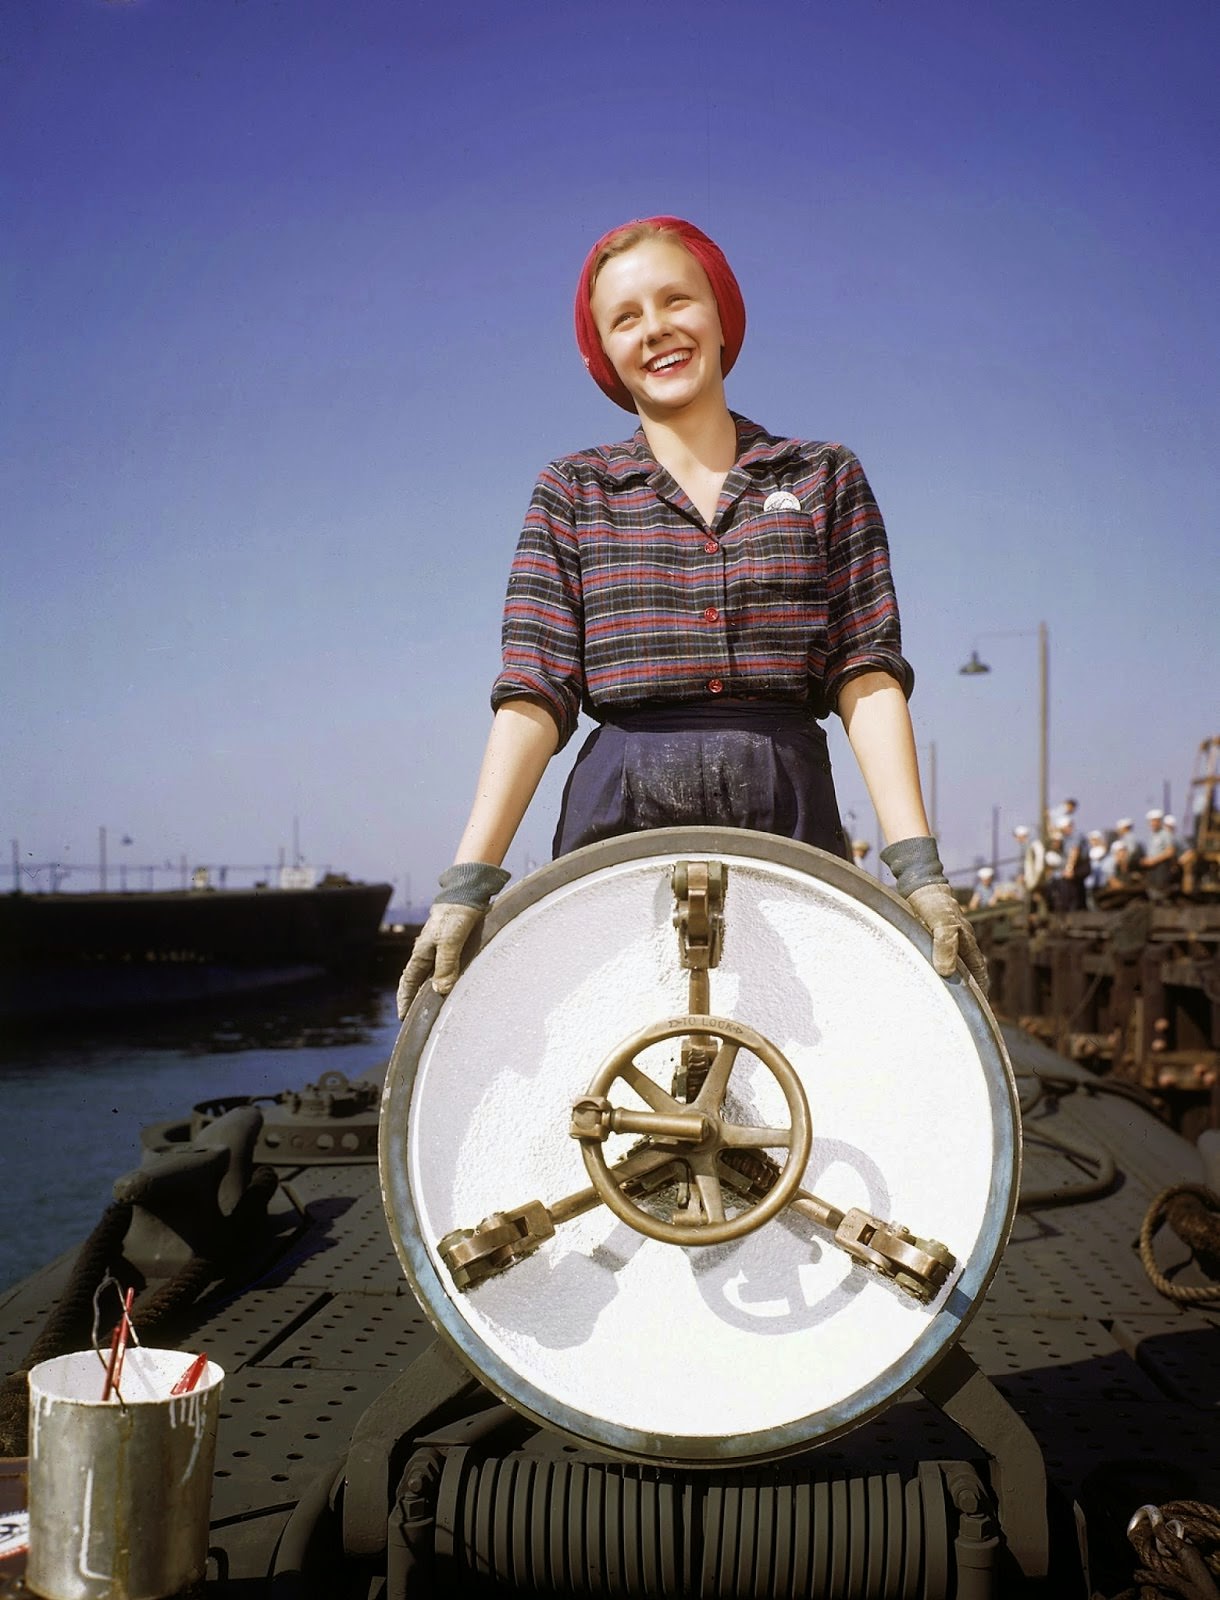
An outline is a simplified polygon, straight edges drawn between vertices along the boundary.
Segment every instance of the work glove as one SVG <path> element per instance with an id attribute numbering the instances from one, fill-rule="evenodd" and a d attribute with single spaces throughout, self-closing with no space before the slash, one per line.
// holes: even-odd
<path id="1" fill-rule="evenodd" d="M 494 895 L 508 882 L 510 874 L 499 867 L 479 862 L 463 862 L 445 870 L 439 880 L 442 892 L 435 898 L 424 926 L 416 940 L 397 989 L 397 1014 L 400 1021 L 404 1018 L 419 988 L 431 974 L 433 990 L 442 995 L 449 993 L 457 979 L 462 952 L 472 931 L 487 913 Z"/>
<path id="2" fill-rule="evenodd" d="M 969 922 L 951 890 L 939 859 L 935 838 L 920 836 L 893 843 L 881 852 L 881 858 L 895 875 L 897 892 L 905 899 L 933 937 L 933 969 L 942 977 L 951 977 L 960 958 L 985 995 L 988 990 L 987 966 Z"/>

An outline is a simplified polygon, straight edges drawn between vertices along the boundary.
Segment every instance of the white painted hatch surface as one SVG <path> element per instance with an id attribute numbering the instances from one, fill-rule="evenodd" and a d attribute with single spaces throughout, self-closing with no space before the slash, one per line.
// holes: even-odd
<path id="1" fill-rule="evenodd" d="M 607 862 L 608 845 L 577 853 L 604 863 L 571 877 L 573 856 L 535 876 L 570 874 L 539 897 L 520 893 L 444 1004 L 429 995 L 435 1016 L 418 1050 L 400 1043 L 389 1075 L 383 1134 L 383 1187 L 400 1255 L 433 1320 L 495 1389 L 539 1419 L 601 1447 L 656 1460 L 721 1461 L 781 1454 L 859 1423 L 916 1379 L 955 1338 L 994 1269 L 1010 1223 L 1018 1170 L 1012 1078 L 996 1028 L 968 978 L 938 979 L 926 956 L 927 941 L 903 905 L 858 871 L 806 847 L 719 830 L 737 850 L 670 849 Z M 710 974 L 711 1013 L 750 1025 L 780 1049 L 801 1077 L 814 1135 L 802 1185 L 843 1210 L 855 1206 L 947 1245 L 961 1265 L 930 1307 L 852 1263 L 813 1223 L 790 1211 L 729 1245 L 684 1248 L 648 1239 L 601 1206 L 566 1224 L 532 1256 L 465 1292 L 457 1290 L 435 1246 L 446 1233 L 533 1199 L 549 1204 L 589 1183 L 578 1143 L 568 1133 L 571 1109 L 607 1055 L 638 1029 L 688 1011 L 688 975 L 679 964 L 670 876 L 675 861 L 715 858 L 728 864 L 723 957 Z M 778 1082 L 743 1049 L 731 1077 L 725 1111 L 737 1122 L 780 1126 L 790 1121 Z M 669 1091 L 681 1041 L 675 1037 L 636 1059 Z M 610 1091 L 616 1105 L 646 1107 L 622 1081 Z M 636 1141 L 615 1134 L 605 1150 L 612 1162 Z M 683 829 L 683 842 L 713 832 Z"/>

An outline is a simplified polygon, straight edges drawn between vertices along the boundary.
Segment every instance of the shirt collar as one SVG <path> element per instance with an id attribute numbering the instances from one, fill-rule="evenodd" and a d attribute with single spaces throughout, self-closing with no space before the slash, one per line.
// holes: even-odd
<path id="1" fill-rule="evenodd" d="M 598 474 L 611 485 L 621 485 L 636 479 L 651 480 L 664 471 L 654 457 L 642 427 L 629 439 L 602 447 L 595 453 Z M 767 469 L 800 450 L 800 440 L 772 436 L 757 423 L 731 411 L 737 430 L 738 456 L 733 470 L 753 474 L 756 469 Z"/>
<path id="2" fill-rule="evenodd" d="M 783 438 L 769 434 L 764 428 L 748 419 L 733 413 L 737 428 L 739 453 L 735 468 L 753 472 L 757 468 L 769 467 L 801 451 L 801 441 L 791 438 Z"/>

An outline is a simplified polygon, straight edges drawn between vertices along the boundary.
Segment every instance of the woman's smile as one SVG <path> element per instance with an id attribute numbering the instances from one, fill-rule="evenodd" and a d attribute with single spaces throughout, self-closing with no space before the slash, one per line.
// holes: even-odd
<path id="1" fill-rule="evenodd" d="M 664 353 L 649 360 L 646 364 L 647 370 L 654 374 L 665 372 L 670 372 L 689 363 L 691 356 L 690 350 L 679 350 Z"/>

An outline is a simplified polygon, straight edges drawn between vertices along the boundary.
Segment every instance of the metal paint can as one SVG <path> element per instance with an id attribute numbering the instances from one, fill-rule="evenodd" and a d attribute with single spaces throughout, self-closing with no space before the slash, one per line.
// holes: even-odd
<path id="1" fill-rule="evenodd" d="M 173 1397 L 170 1392 L 192 1363 L 189 1353 L 133 1345 L 126 1353 L 121 1380 L 122 1400 L 101 1401 L 104 1367 L 94 1349 L 41 1362 L 30 1371 L 29 1549 L 26 1584 L 45 1600 L 162 1600 L 203 1578 L 207 1555 L 212 1478 L 223 1369 L 210 1361 L 192 1392 Z"/>

